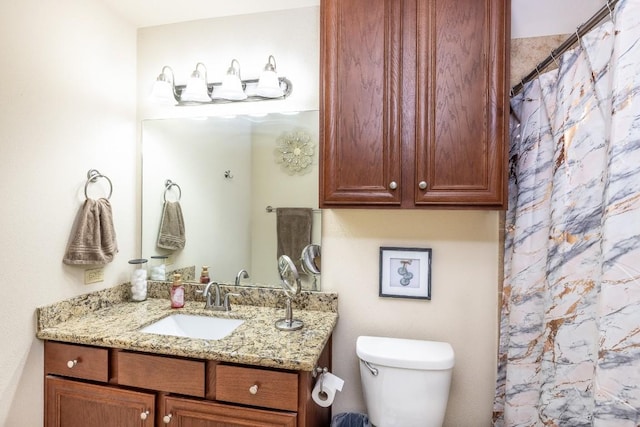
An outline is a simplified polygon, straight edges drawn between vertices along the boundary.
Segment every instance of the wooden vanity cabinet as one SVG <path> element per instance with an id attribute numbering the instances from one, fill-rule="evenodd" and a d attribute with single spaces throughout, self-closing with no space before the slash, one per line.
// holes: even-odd
<path id="1" fill-rule="evenodd" d="M 151 427 L 155 425 L 155 395 L 151 393 L 134 391 L 89 383 L 52 376 L 46 376 L 45 381 L 45 427 L 87 427 L 91 426 L 110 427 Z"/>
<path id="2" fill-rule="evenodd" d="M 315 380 L 311 372 L 275 369 L 161 355 L 56 342 L 45 341 L 45 427 L 86 427 L 90 426 L 111 427 L 181 426 L 216 427 L 327 427 L 330 423 L 330 409 L 318 406 L 310 399 Z M 318 359 L 318 366 L 331 368 L 331 340 Z"/>
<path id="3" fill-rule="evenodd" d="M 323 0 L 321 4 L 321 108 L 320 207 L 387 207 L 410 208 L 437 206 L 503 208 L 506 200 L 507 114 L 508 54 L 510 9 L 509 0 Z"/>

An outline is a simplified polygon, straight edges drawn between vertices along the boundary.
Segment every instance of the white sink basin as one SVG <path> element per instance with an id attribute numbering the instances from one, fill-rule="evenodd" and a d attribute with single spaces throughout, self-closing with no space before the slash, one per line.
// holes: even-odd
<path id="1" fill-rule="evenodd" d="M 227 336 L 245 321 L 243 320 L 204 316 L 183 314 L 174 314 L 157 321 L 139 330 L 140 332 L 184 337 L 200 339 L 215 340 L 221 339 Z"/>

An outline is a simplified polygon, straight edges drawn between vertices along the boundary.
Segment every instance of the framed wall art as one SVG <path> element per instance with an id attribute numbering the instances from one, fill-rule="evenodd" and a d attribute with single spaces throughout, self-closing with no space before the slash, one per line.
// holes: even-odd
<path id="1" fill-rule="evenodd" d="M 422 299 L 431 299 L 431 259 L 432 249 L 426 248 L 380 247 L 380 282 L 379 297 L 386 297 L 411 298 Z"/>

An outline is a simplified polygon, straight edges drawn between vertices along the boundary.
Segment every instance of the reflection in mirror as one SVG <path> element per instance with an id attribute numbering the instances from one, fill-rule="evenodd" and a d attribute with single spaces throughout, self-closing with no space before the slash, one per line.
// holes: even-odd
<path id="1" fill-rule="evenodd" d="M 201 119 L 184 118 L 149 120 L 142 121 L 142 258 L 168 254 L 167 271 L 195 267 L 195 278 L 199 277 L 201 268 L 208 265 L 211 281 L 234 284 L 238 271 L 246 269 L 252 278 L 242 284 L 280 287 L 277 252 L 276 208 L 312 208 L 310 244 L 320 245 L 321 212 L 318 208 L 318 111 L 307 111 L 294 114 L 273 113 L 263 116 L 210 117 Z M 164 201 L 179 202 L 183 217 L 185 244 L 183 249 L 172 251 L 157 246 Z M 320 290 L 319 277 L 314 274 L 301 274 L 302 289 Z M 176 186 L 165 193 L 167 180 Z M 295 260 L 301 260 L 302 253 L 289 255 Z"/>

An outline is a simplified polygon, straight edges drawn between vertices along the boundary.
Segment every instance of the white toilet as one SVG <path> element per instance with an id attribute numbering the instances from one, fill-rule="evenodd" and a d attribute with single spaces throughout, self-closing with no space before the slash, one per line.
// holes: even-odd
<path id="1" fill-rule="evenodd" d="M 365 402 L 370 422 L 376 427 L 441 427 L 444 419 L 448 398 L 452 371 L 454 364 L 454 351 L 449 343 L 441 342 L 367 336 L 359 336 L 356 345 L 356 352 L 359 359 L 361 380 Z"/>

